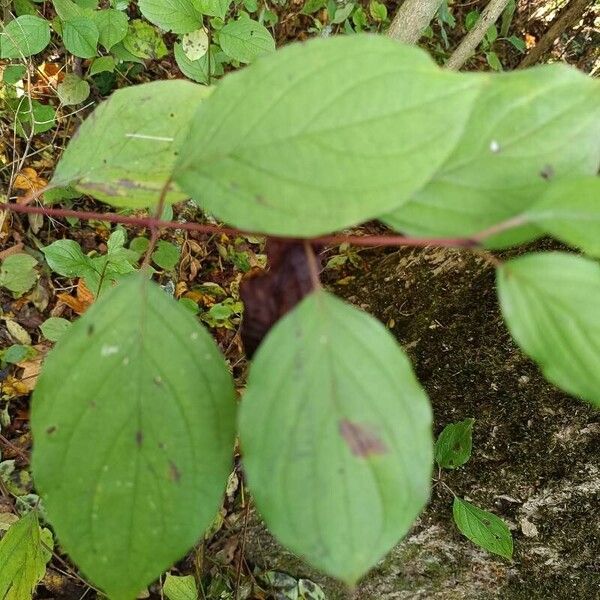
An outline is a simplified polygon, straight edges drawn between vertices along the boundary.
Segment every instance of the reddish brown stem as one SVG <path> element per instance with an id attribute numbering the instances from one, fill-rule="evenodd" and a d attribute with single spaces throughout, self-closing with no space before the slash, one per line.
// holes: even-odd
<path id="1" fill-rule="evenodd" d="M 153 229 L 178 229 L 210 234 L 242 235 L 263 236 L 278 239 L 291 239 L 281 236 L 274 236 L 260 232 L 253 232 L 218 225 L 169 221 L 165 221 L 152 217 L 139 217 L 122 215 L 114 213 L 105 213 L 57 208 L 51 208 L 11 203 L 0 203 L 0 210 L 29 214 L 40 214 L 51 217 L 60 218 L 70 217 L 85 220 L 95 220 Z M 386 246 L 391 247 L 402 247 L 406 246 L 421 247 L 431 246 L 446 247 L 479 248 L 482 240 L 479 235 L 466 238 L 454 238 L 416 237 L 396 235 L 372 235 L 362 236 L 338 234 L 310 238 L 311 244 L 329 245 L 334 246 L 346 243 L 357 246 L 370 247 Z"/>

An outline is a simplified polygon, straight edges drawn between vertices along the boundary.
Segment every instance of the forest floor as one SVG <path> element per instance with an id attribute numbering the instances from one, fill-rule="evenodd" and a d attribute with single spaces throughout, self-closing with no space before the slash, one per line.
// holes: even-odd
<path id="1" fill-rule="evenodd" d="M 451 497 L 440 484 L 434 487 L 431 502 L 409 535 L 359 586 L 354 599 L 526 599 L 586 600 L 600 597 L 600 479 L 598 457 L 600 422 L 596 412 L 545 382 L 534 365 L 515 348 L 500 318 L 495 295 L 493 270 L 481 258 L 469 252 L 431 249 L 393 251 L 334 248 L 326 249 L 324 281 L 333 291 L 380 318 L 407 348 L 433 404 L 436 434 L 448 423 L 474 416 L 473 459 L 464 467 L 445 475 L 444 482 L 459 494 L 508 521 L 515 540 L 515 559 L 510 563 L 476 548 L 457 532 L 452 522 Z M 51 316 L 73 321 L 95 301 L 82 279 L 62 277 L 46 267 L 40 248 L 65 237 L 77 241 L 86 253 L 104 254 L 112 227 L 104 221 L 68 221 L 0 212 L 0 260 L 25 249 L 38 260 L 35 285 L 18 299 L 0 287 L 0 513 L 0 532 L 13 522 L 18 508 L 38 501 L 29 472 L 30 449 L 29 402 L 43 359 L 53 344 L 40 328 Z M 276 544 L 252 509 L 239 468 L 232 474 L 220 518 L 202 544 L 174 568 L 173 573 L 198 575 L 204 598 L 230 600 L 254 598 L 320 598 L 351 598 L 351 593 L 316 573 Z M 176 297 L 189 299 L 229 360 L 238 385 L 242 389 L 247 366 L 239 334 L 243 308 L 239 298 L 239 281 L 251 268 L 265 268 L 264 240 L 176 231 L 161 235 L 177 249 L 177 261 L 166 269 L 155 263 L 158 281 Z M 0 86 L 0 200 L 6 195 L 17 202 L 48 182 L 63 149 L 82 121 L 113 89 L 135 83 L 182 76 L 171 54 L 162 59 L 135 66 L 111 82 L 98 80 L 92 87 L 91 101 L 82 108 L 61 112 L 55 128 L 27 139 L 12 134 L 13 117 L 2 103 L 4 96 Z M 599 10 L 589 10 L 576 26 L 564 32 L 548 60 L 563 59 L 589 73 L 598 74 L 600 39 Z M 422 44 L 442 63 L 464 34 L 468 12 L 486 6 L 484 1 L 450 2 L 449 16 L 436 20 Z M 313 16 L 302 14 L 304 0 L 271 3 L 278 20 L 271 28 L 278 46 L 315 36 L 315 19 L 326 28 L 329 18 L 325 7 Z M 37 593 L 39 598 L 90 598 L 95 594 L 68 560 L 57 552 Z M 59 47 L 36 59 L 30 94 L 42 103 L 58 106 L 56 87 L 73 59 Z M 530 48 L 543 34 L 561 2 L 524 1 L 520 1 L 509 31 Z M 506 71 L 517 66 L 523 55 L 507 41 L 497 41 L 493 47 Z M 173 209 L 175 219 L 202 221 L 200 212 L 186 204 Z M 467 63 L 468 70 L 489 70 L 484 51 L 480 51 Z M 74 208 L 103 210 L 101 205 L 88 198 L 74 199 Z M 382 31 L 387 22 L 368 17 L 370 31 Z M 127 244 L 149 232 L 127 228 Z M 160 585 L 150 586 L 149 596 L 161 597 Z M 393 16 L 397 2 L 386 1 L 387 13 Z M 342 33 L 342 24 L 332 25 L 331 34 Z M 15 358 L 7 360 L 7 350 L 17 347 Z M 368 16 L 370 2 L 360 0 Z"/>

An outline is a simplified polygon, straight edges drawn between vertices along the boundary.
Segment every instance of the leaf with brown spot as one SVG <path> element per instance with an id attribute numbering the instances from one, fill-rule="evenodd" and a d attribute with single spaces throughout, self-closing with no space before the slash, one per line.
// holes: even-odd
<path id="1" fill-rule="evenodd" d="M 348 445 L 353 455 L 363 458 L 367 458 L 372 455 L 378 455 L 388 453 L 388 446 L 367 426 L 359 423 L 355 423 L 347 419 L 342 419 L 339 423 L 339 428 L 340 434 L 344 439 Z"/>
<path id="2" fill-rule="evenodd" d="M 352 585 L 404 535 L 428 499 L 432 458 L 431 413 L 427 397 L 415 378 L 408 359 L 389 331 L 371 316 L 321 290 L 312 291 L 274 325 L 254 357 L 240 411 L 239 431 L 244 467 L 258 509 L 274 535 L 294 552 L 316 567 Z"/>

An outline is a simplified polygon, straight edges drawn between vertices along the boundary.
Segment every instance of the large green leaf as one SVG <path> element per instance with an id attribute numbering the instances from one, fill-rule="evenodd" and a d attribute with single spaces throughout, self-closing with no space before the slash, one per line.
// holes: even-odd
<path id="1" fill-rule="evenodd" d="M 63 27 L 62 34 L 64 44 L 66 49 L 77 57 L 86 58 L 91 58 L 96 56 L 96 51 L 99 38 L 99 30 L 94 20 L 89 16 L 82 16 L 68 19 L 63 22 L 62 27 Z"/>
<path id="2" fill-rule="evenodd" d="M 230 468 L 234 434 L 234 392 L 231 378 L 216 345 L 188 311 L 142 275 L 135 274 L 110 291 L 65 333 L 47 358 L 34 395 L 31 419 L 35 441 L 33 468 L 35 481 L 62 546 L 87 576 L 113 599 L 132 600 L 141 590 L 179 558 L 198 540 L 215 516 Z"/>
<path id="3" fill-rule="evenodd" d="M 46 565 L 51 556 L 52 542 L 52 537 L 48 529 L 41 532 L 36 511 L 31 511 L 11 526 L 0 541 L 0 599 L 5 600 L 30 600 L 37 585 L 44 575 L 46 570 Z"/>
<path id="4" fill-rule="evenodd" d="M 469 116 L 463 135 L 455 141 L 454 149 L 428 183 L 414 195 L 411 201 L 383 218 L 386 224 L 409 234 L 439 236 L 468 236 L 521 213 L 537 201 L 548 185 L 547 179 L 576 174 L 596 174 L 600 161 L 600 83 L 564 65 L 553 65 L 509 74 L 477 75 L 478 81 L 483 84 L 479 97 L 462 108 Z M 489 241 L 491 246 L 502 246 L 534 238 L 540 233 L 535 227 L 529 226 L 508 232 Z"/>
<path id="5" fill-rule="evenodd" d="M 383 325 L 367 314 L 322 291 L 314 291 L 276 325 L 260 347 L 252 365 L 240 415 L 240 436 L 245 468 L 254 499 L 270 530 L 288 547 L 325 572 L 353 584 L 405 534 L 428 499 L 432 458 L 431 412 L 427 397 L 415 378 L 406 355 Z"/>
<path id="6" fill-rule="evenodd" d="M 552 184 L 542 199 L 527 211 L 526 218 L 536 223 L 540 228 L 566 243 L 578 247 L 586 253 L 596 257 L 600 257 L 600 177 L 593 176 L 572 179 L 568 178 Z"/>
<path id="7" fill-rule="evenodd" d="M 146 19 L 166 31 L 182 34 L 197 30 L 202 24 L 202 14 L 199 8 L 199 0 L 139 0 L 139 6 L 142 13 Z"/>
<path id="8" fill-rule="evenodd" d="M 147 207 L 157 203 L 162 188 L 168 179 L 183 137 L 198 105 L 209 93 L 208 88 L 180 80 L 156 82 L 125 88 L 114 93 L 106 102 L 102 103 L 82 125 L 62 156 L 52 180 L 53 184 L 59 186 L 74 186 L 79 190 L 116 206 Z M 166 198 L 170 203 L 182 200 L 185 196 L 173 183 Z"/>
<path id="9" fill-rule="evenodd" d="M 503 315 L 514 339 L 525 352 L 539 364 L 546 378 L 569 393 L 600 406 L 600 265 L 595 261 L 570 254 L 555 252 L 530 254 L 508 261 L 498 271 L 498 289 Z"/>
<path id="10" fill-rule="evenodd" d="M 388 38 L 356 35 L 314 40 L 286 47 L 225 78 L 195 116 L 175 170 L 175 180 L 207 210 L 224 221 L 246 229 L 274 234 L 306 236 L 321 234 L 370 219 L 401 205 L 430 179 L 456 144 L 482 80 L 441 71 L 422 50 L 399 44 Z"/>
<path id="11" fill-rule="evenodd" d="M 0 58 L 4 59 L 9 58 L 17 58 L 28 57 L 44 50 L 50 41 L 50 27 L 48 21 L 39 17 L 31 15 L 22 15 L 3 26 L 0 32 Z"/>

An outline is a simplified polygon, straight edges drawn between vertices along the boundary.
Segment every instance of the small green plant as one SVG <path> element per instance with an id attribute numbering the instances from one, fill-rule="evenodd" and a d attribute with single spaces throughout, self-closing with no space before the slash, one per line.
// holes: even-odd
<path id="1" fill-rule="evenodd" d="M 492 513 L 483 510 L 463 499 L 459 498 L 449 486 L 442 480 L 442 469 L 455 469 L 465 464 L 471 456 L 472 444 L 472 430 L 475 419 L 469 418 L 459 422 L 447 425 L 440 434 L 435 444 L 434 451 L 435 460 L 439 466 L 438 478 L 435 485 L 440 484 L 453 495 L 453 518 L 459 530 L 474 543 L 488 551 L 510 559 L 512 558 L 513 548 L 512 536 L 508 527 L 501 519 Z"/>
<path id="2" fill-rule="evenodd" d="M 46 361 L 34 395 L 31 420 L 34 439 L 33 474 L 47 513 L 62 546 L 87 576 L 111 598 L 129 600 L 192 547 L 214 520 L 230 470 L 234 440 L 239 436 L 245 472 L 258 510 L 277 539 L 315 566 L 353 586 L 408 530 L 428 500 L 434 451 L 430 405 L 405 353 L 383 324 L 322 288 L 314 250 L 328 239 L 321 236 L 377 218 L 404 235 L 403 244 L 456 246 L 482 253 L 497 272 L 499 302 L 512 337 L 556 386 L 595 405 L 600 405 L 600 332 L 596 306 L 600 305 L 599 228 L 600 84 L 560 64 L 508 74 L 461 74 L 440 70 L 423 51 L 376 36 L 357 35 L 315 40 L 265 55 L 243 70 L 227 76 L 212 90 L 184 81 L 165 81 L 119 90 L 86 120 L 61 157 L 51 185 L 71 188 L 119 208 L 155 208 L 190 198 L 208 213 L 240 230 L 296 240 L 308 266 L 307 293 L 269 332 L 254 356 L 239 409 L 231 374 L 215 343 L 185 304 L 175 302 L 150 279 L 149 269 L 134 272 L 121 236 L 110 243 L 107 256 L 88 257 L 71 244 L 43 250 L 52 269 L 89 278 L 115 271 L 98 301 L 63 334 Z M 500 519 L 455 496 L 453 511 L 458 528 L 474 542 L 509 559 L 513 550 L 509 535 Z M 442 468 L 461 466 L 470 457 L 470 421 L 442 432 L 434 453 Z M 537 252 L 502 261 L 492 251 L 518 246 L 548 233 L 590 256 L 567 252 Z"/>

